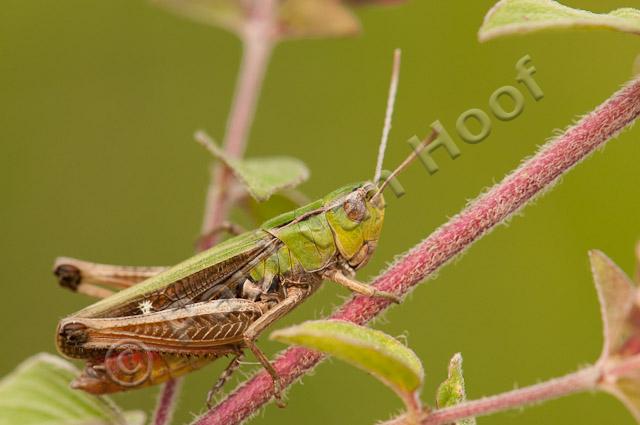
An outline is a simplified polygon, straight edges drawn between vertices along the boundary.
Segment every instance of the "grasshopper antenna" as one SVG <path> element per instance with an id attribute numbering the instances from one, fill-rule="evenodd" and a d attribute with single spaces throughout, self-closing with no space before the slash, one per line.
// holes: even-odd
<path id="1" fill-rule="evenodd" d="M 419 155 L 422 150 L 437 138 L 439 134 L 436 130 L 432 130 L 429 136 L 422 141 L 401 164 L 385 179 L 371 199 L 372 201 L 380 195 L 389 183 L 391 181 L 401 172 Z"/>
<path id="2" fill-rule="evenodd" d="M 392 120 L 399 79 L 401 56 L 401 49 L 395 49 L 394 51 L 392 73 L 388 96 L 383 129 L 381 143 L 380 143 L 376 167 L 373 182 L 377 183 L 381 176 L 382 170 L 382 166 L 386 149 L 388 138 L 392 124 Z"/>

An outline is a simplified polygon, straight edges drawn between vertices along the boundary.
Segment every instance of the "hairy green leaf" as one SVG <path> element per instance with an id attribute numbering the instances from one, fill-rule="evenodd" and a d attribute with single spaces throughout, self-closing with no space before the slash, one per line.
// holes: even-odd
<path id="1" fill-rule="evenodd" d="M 359 22 L 352 12 L 339 1 L 315 0 L 285 0 L 280 7 L 279 15 L 283 37 L 308 37 L 341 36 L 356 35 L 360 30 Z"/>
<path id="2" fill-rule="evenodd" d="M 606 14 L 598 14 L 583 10 L 571 8 L 551 0 L 501 0 L 488 12 L 480 29 L 479 34 L 480 42 L 503 36 L 550 29 L 580 28 L 599 29 L 608 29 L 636 34 L 640 34 L 640 10 L 629 8 L 618 9 Z"/>
<path id="3" fill-rule="evenodd" d="M 391 388 L 404 399 L 409 395 L 418 394 L 423 385 L 424 375 L 422 364 L 414 352 L 392 337 L 382 332 L 348 322 L 332 320 L 311 321 L 273 332 L 271 338 L 285 343 L 305 346 L 331 355 L 347 362 L 368 372 Z"/>
<path id="4" fill-rule="evenodd" d="M 278 157 L 251 158 L 242 160 L 230 157 L 203 132 L 197 132 L 196 139 L 202 144 L 218 159 L 228 166 L 250 194 L 254 198 L 259 201 L 266 201 L 276 192 L 295 187 L 309 178 L 309 170 L 303 162 L 295 158 L 282 156 Z"/>
<path id="5" fill-rule="evenodd" d="M 26 360 L 11 373 L 0 381 L 0 425 L 144 425 L 145 415 L 141 412 L 130 412 L 123 414 L 108 398 L 90 395 L 70 388 L 69 383 L 78 373 L 74 366 L 59 357 L 46 353 L 40 353 Z"/>
<path id="6" fill-rule="evenodd" d="M 438 387 L 436 399 L 438 408 L 450 407 L 466 401 L 465 381 L 463 375 L 462 364 L 463 360 L 461 354 L 457 353 L 451 358 L 449 366 L 447 379 Z M 475 418 L 468 418 L 458 422 L 459 425 L 475 425 L 476 423 Z"/>
<path id="7" fill-rule="evenodd" d="M 638 320 L 640 316 L 639 293 L 637 288 L 629 277 L 610 259 L 602 252 L 595 250 L 589 252 L 592 272 L 600 301 L 604 331 L 604 347 L 599 362 L 606 375 L 598 384 L 600 388 L 616 396 L 634 416 L 640 423 L 640 369 L 638 365 L 640 361 L 640 325 Z"/>
<path id="8" fill-rule="evenodd" d="M 267 200 L 274 193 L 281 190 L 295 187 L 309 178 L 309 172 L 305 164 L 301 161 L 297 159 L 289 157 L 267 157 L 265 158 L 253 158 L 240 161 L 231 159 L 224 160 L 228 166 L 232 168 L 235 174 L 246 187 L 250 194 L 259 201 Z"/>
<path id="9" fill-rule="evenodd" d="M 604 330 L 604 341 L 603 356 L 615 355 L 625 344 L 628 338 L 633 332 L 629 319 L 635 300 L 635 285 L 619 267 L 601 251 L 594 250 L 589 252 L 592 272 L 600 303 Z"/>
<path id="10" fill-rule="evenodd" d="M 614 383 L 607 383 L 602 385 L 606 391 L 618 398 L 635 418 L 638 423 L 640 423 L 640 373 L 635 373 L 634 376 L 630 376 L 619 379 Z"/>

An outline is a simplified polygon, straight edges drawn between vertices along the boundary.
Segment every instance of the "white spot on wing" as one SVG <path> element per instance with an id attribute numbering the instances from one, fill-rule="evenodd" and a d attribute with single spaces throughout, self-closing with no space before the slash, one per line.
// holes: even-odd
<path id="1" fill-rule="evenodd" d="M 142 315 L 147 314 L 152 313 L 153 309 L 153 305 L 151 301 L 149 300 L 144 300 L 138 304 L 138 307 Z"/>

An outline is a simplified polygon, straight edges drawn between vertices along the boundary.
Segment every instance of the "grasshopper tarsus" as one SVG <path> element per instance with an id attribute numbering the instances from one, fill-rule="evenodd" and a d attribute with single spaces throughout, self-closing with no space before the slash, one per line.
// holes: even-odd
<path id="1" fill-rule="evenodd" d="M 281 395 L 282 393 L 282 389 L 280 385 L 281 384 L 278 384 L 278 388 L 275 392 L 274 395 L 276 406 L 280 408 L 286 408 L 287 404 L 283 399 Z"/>
<path id="2" fill-rule="evenodd" d="M 383 298 L 391 301 L 397 304 L 401 303 L 401 298 L 398 296 L 389 292 L 382 291 L 346 276 L 343 272 L 337 269 L 330 269 L 323 273 L 322 277 L 326 279 L 334 282 L 346 288 L 355 293 L 366 296 Z"/>
<path id="3" fill-rule="evenodd" d="M 398 296 L 392 293 L 385 291 L 375 290 L 373 297 L 385 298 L 396 304 L 400 304 L 402 301 L 401 297 Z"/>
<path id="4" fill-rule="evenodd" d="M 280 376 L 276 372 L 275 375 L 271 375 L 274 385 L 274 394 L 273 394 L 275 401 L 277 407 L 281 408 L 285 408 L 287 405 L 286 401 L 284 401 L 283 396 L 283 387 Z M 267 371 L 271 374 L 271 372 Z"/>

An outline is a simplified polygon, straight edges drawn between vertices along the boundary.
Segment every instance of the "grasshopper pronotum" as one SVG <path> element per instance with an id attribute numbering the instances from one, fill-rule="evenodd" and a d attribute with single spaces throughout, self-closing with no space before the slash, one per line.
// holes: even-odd
<path id="1" fill-rule="evenodd" d="M 375 183 L 380 175 L 380 156 L 374 181 L 345 186 L 312 203 L 269 220 L 256 229 L 232 238 L 173 267 L 127 267 L 96 264 L 63 257 L 56 261 L 55 273 L 62 285 L 76 291 L 104 299 L 60 321 L 57 330 L 57 348 L 64 356 L 87 360 L 87 365 L 82 374 L 72 383 L 73 387 L 97 394 L 109 393 L 158 384 L 201 367 L 218 357 L 232 355 L 233 359 L 208 396 L 207 403 L 239 364 L 244 348 L 249 348 L 273 378 L 276 397 L 280 391 L 278 376 L 272 365 L 255 343 L 257 336 L 269 325 L 289 312 L 317 290 L 323 280 L 333 281 L 359 294 L 380 297 L 399 302 L 397 295 L 379 291 L 353 279 L 354 272 L 367 263 L 376 248 L 383 222 L 385 205 L 382 190 L 393 176 L 409 162 L 405 162 L 380 185 Z M 433 140 L 433 134 L 422 146 Z"/>

